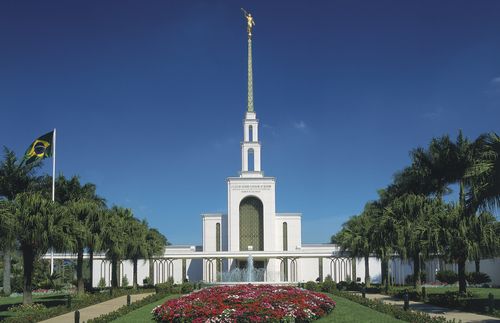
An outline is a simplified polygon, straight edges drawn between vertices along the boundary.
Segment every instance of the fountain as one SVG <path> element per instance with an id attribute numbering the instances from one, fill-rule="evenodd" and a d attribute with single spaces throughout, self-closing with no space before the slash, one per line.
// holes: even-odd
<path id="1" fill-rule="evenodd" d="M 247 280 L 248 282 L 252 282 L 254 279 L 254 269 L 253 258 L 251 254 L 249 254 L 247 260 Z"/>

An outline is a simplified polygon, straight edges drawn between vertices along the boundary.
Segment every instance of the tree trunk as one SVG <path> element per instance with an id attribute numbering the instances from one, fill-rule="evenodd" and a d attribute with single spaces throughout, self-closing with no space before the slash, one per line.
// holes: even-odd
<path id="1" fill-rule="evenodd" d="M 475 272 L 478 273 L 480 272 L 480 259 L 476 259 L 475 262 Z"/>
<path id="2" fill-rule="evenodd" d="M 89 251 L 89 267 L 90 277 L 89 277 L 91 289 L 92 288 L 94 287 L 93 280 L 93 262 L 94 252 L 92 248 L 90 248 Z"/>
<path id="3" fill-rule="evenodd" d="M 138 286 L 137 281 L 138 260 L 137 259 L 133 259 L 133 289 L 135 289 L 136 290 Z"/>
<path id="4" fill-rule="evenodd" d="M 23 255 L 23 304 L 33 304 L 32 295 L 32 279 L 34 263 L 34 258 L 33 249 L 30 247 L 25 247 L 22 249 Z"/>
<path id="5" fill-rule="evenodd" d="M 83 271 L 83 249 L 79 249 L 77 253 L 77 262 L 76 266 L 77 282 L 77 294 L 82 295 L 80 294 L 84 294 L 85 290 L 84 291 Z"/>
<path id="6" fill-rule="evenodd" d="M 418 253 L 417 255 L 413 257 L 414 271 L 413 276 L 414 274 L 414 287 L 419 293 L 421 290 L 421 277 L 420 260 L 420 256 Z"/>
<path id="7" fill-rule="evenodd" d="M 4 255 L 3 256 L 3 263 L 4 267 L 3 278 L 3 293 L 8 297 L 11 293 L 11 253 L 10 249 L 6 247 L 3 251 Z"/>
<path id="8" fill-rule="evenodd" d="M 459 289 L 459 293 L 466 293 L 466 283 L 465 264 L 465 259 L 460 259 L 457 261 L 458 267 L 458 271 Z"/>
<path id="9" fill-rule="evenodd" d="M 149 273 L 150 283 L 153 285 L 155 285 L 154 276 L 154 262 L 153 258 L 150 258 L 149 261 Z"/>
<path id="10" fill-rule="evenodd" d="M 364 257 L 365 261 L 365 283 L 366 287 L 370 287 L 370 280 L 369 263 L 369 256 L 366 256 Z"/>
<path id="11" fill-rule="evenodd" d="M 113 258 L 111 261 L 112 266 L 112 270 L 111 285 L 112 289 L 114 289 L 118 288 L 118 260 Z"/>
<path id="12" fill-rule="evenodd" d="M 353 281 L 358 282 L 357 278 L 356 265 L 356 258 L 352 258 L 352 273 Z"/>
<path id="13" fill-rule="evenodd" d="M 388 260 L 386 257 L 382 257 L 381 260 L 381 267 L 382 281 L 382 285 L 384 285 L 387 290 L 389 285 L 388 264 Z"/>

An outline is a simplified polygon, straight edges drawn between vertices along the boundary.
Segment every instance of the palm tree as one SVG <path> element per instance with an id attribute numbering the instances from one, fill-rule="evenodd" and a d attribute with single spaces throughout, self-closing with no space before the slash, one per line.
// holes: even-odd
<path id="1" fill-rule="evenodd" d="M 432 253 L 436 253 L 439 249 L 439 227 L 435 226 L 437 213 L 438 214 L 443 212 L 443 205 L 439 199 L 430 199 L 422 195 L 409 194 L 395 199 L 386 209 L 388 215 L 395 220 L 396 233 L 398 242 L 397 249 L 403 258 L 409 258 L 413 260 L 414 278 L 414 287 L 419 291 L 421 287 L 421 260 L 429 257 Z"/>
<path id="2" fill-rule="evenodd" d="M 86 291 L 84 290 L 83 271 L 83 256 L 84 250 L 88 245 L 89 240 L 91 240 L 91 233 L 89 225 L 90 220 L 99 212 L 99 205 L 94 200 L 84 199 L 72 200 L 64 204 L 64 209 L 67 216 L 71 221 L 72 224 L 71 229 L 72 236 L 75 241 L 73 251 L 77 253 L 76 273 L 77 275 L 77 290 L 78 294 L 82 294 Z"/>
<path id="3" fill-rule="evenodd" d="M 119 284 L 118 277 L 118 265 L 121 260 L 125 258 L 128 239 L 131 238 L 126 234 L 127 224 L 133 217 L 131 210 L 122 207 L 114 206 L 108 211 L 107 211 L 103 220 L 103 229 L 101 238 L 103 249 L 106 250 L 106 257 L 111 260 L 111 267 L 112 271 L 111 286 L 113 289 L 118 288 Z"/>
<path id="4" fill-rule="evenodd" d="M 153 282 L 154 273 L 153 260 L 153 256 L 162 256 L 165 251 L 165 247 L 170 244 L 165 236 L 159 232 L 156 228 L 150 228 L 146 237 L 147 244 L 148 248 L 149 264 L 149 274 L 151 282 Z"/>
<path id="5" fill-rule="evenodd" d="M 56 193 L 55 195 L 56 201 L 62 205 L 68 205 L 69 213 L 75 221 L 74 232 L 79 244 L 75 250 L 77 253 L 77 278 L 78 284 L 77 289 L 79 294 L 84 292 L 83 273 L 83 252 L 85 248 L 89 248 L 89 256 L 90 284 L 92 284 L 93 276 L 93 256 L 95 251 L 99 250 L 99 237 L 101 230 L 101 220 L 102 209 L 106 207 L 105 200 L 96 193 L 96 188 L 95 184 L 89 183 L 81 184 L 80 180 L 78 176 L 74 176 L 68 179 L 63 175 L 59 175 L 56 180 Z M 51 184 L 51 178 L 47 176 L 42 181 L 42 185 L 47 192 Z"/>
<path id="6" fill-rule="evenodd" d="M 127 233 L 128 237 L 126 249 L 126 257 L 132 260 L 133 264 L 133 288 L 137 290 L 137 280 L 138 260 L 141 259 L 148 258 L 149 252 L 147 241 L 148 227 L 147 223 L 143 220 L 142 222 L 135 218 L 131 218 L 127 220 Z"/>
<path id="7" fill-rule="evenodd" d="M 389 284 L 389 260 L 395 249 L 394 248 L 397 242 L 397 238 L 396 234 L 397 230 L 397 222 L 386 210 L 383 206 L 381 200 L 371 203 L 371 210 L 370 214 L 372 217 L 373 225 L 370 239 L 374 248 L 374 252 L 381 260 L 382 283 L 388 288 Z"/>
<path id="8" fill-rule="evenodd" d="M 353 216 L 345 223 L 342 225 L 342 229 L 335 237 L 337 241 L 340 245 L 342 250 L 348 250 L 353 258 L 358 257 L 364 257 L 365 265 L 365 283 L 368 288 L 370 284 L 369 257 L 373 249 L 370 239 L 370 235 L 373 225 L 372 219 L 363 212 L 361 215 Z"/>
<path id="9" fill-rule="evenodd" d="M 475 262 L 475 272 L 480 273 L 480 260 L 484 258 L 492 257 L 498 252 L 498 240 L 495 231 L 495 226 L 496 218 L 489 212 L 483 210 L 477 217 L 473 217 L 473 222 L 469 231 L 472 236 L 472 243 L 476 244 L 474 249 L 475 253 L 472 255 Z"/>
<path id="10" fill-rule="evenodd" d="M 11 212 L 13 213 L 16 223 L 16 234 L 23 257 L 23 304 L 32 304 L 32 278 L 35 260 L 42 255 L 47 252 L 50 247 L 54 247 L 62 250 L 72 245 L 71 235 L 69 235 L 71 222 L 64 216 L 56 204 L 50 200 L 45 198 L 39 193 L 22 193 L 17 195 L 11 206 Z"/>
<path id="11" fill-rule="evenodd" d="M 87 219 L 88 237 L 87 244 L 89 255 L 89 269 L 90 275 L 89 280 L 90 286 L 93 286 L 93 263 L 94 253 L 97 251 L 104 251 L 102 248 L 101 236 L 105 226 L 104 221 L 105 216 L 107 211 L 104 207 L 99 207 L 95 212 L 91 213 Z"/>
<path id="12" fill-rule="evenodd" d="M 27 165 L 18 160 L 14 152 L 4 146 L 4 158 L 0 165 L 0 199 L 3 198 L 12 202 L 19 193 L 20 193 L 29 191 L 33 184 L 37 179 L 33 174 L 35 169 L 41 166 L 41 162 L 37 162 Z M 3 290 L 6 295 L 11 294 L 11 250 L 14 248 L 15 238 L 11 233 L 13 232 L 4 232 L 5 236 L 2 236 L 2 246 L 4 263 L 3 284 Z"/>
<path id="13" fill-rule="evenodd" d="M 470 225 L 473 221 L 464 218 L 471 218 L 475 216 L 477 208 L 475 203 L 468 203 L 467 198 L 472 189 L 474 181 L 472 177 L 468 175 L 479 158 L 483 145 L 481 138 L 471 143 L 460 130 L 455 143 L 447 135 L 439 138 L 433 138 L 427 150 L 420 148 L 412 152 L 412 167 L 413 171 L 421 175 L 421 179 L 427 183 L 431 183 L 428 190 L 423 192 L 418 192 L 427 195 L 434 195 L 440 200 L 444 194 L 450 191 L 449 185 L 457 184 L 459 188 L 458 196 L 458 200 L 455 206 L 459 215 L 465 219 L 462 220 L 456 219 L 450 222 L 451 224 L 462 225 Z M 453 252 L 454 258 L 450 260 L 457 262 L 458 267 L 459 287 L 460 292 L 466 292 L 466 286 L 465 263 L 469 259 L 471 254 L 466 252 L 471 248 L 459 248 Z M 455 230 L 460 230 L 460 228 L 452 228 Z"/>
<path id="14" fill-rule="evenodd" d="M 474 204 L 471 206 L 491 210 L 500 207 L 500 136 L 495 133 L 481 135 L 478 140 L 482 143 L 479 158 L 475 159 L 474 163 L 467 173 L 466 178 L 471 184 L 471 189 L 468 196 L 469 204 Z"/>

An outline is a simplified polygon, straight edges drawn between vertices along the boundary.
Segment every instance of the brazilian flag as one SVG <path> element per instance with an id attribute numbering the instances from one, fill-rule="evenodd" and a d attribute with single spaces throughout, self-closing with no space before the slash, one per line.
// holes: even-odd
<path id="1" fill-rule="evenodd" d="M 26 151 L 24 158 L 24 164 L 28 165 L 36 161 L 52 156 L 53 148 L 52 149 L 53 144 L 53 140 L 54 130 L 48 133 L 41 136 L 34 141 Z"/>

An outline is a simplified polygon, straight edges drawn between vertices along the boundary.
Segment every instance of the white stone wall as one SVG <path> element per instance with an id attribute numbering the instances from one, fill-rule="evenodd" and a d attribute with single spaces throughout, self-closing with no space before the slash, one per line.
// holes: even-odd
<path id="1" fill-rule="evenodd" d="M 274 233 L 275 235 L 275 182 L 274 178 L 267 177 L 261 178 L 251 178 L 229 177 L 228 183 L 228 251 L 240 251 L 239 240 L 239 209 L 240 203 L 246 196 L 254 196 L 260 199 L 263 204 L 264 250 L 269 251 L 276 251 Z"/>

